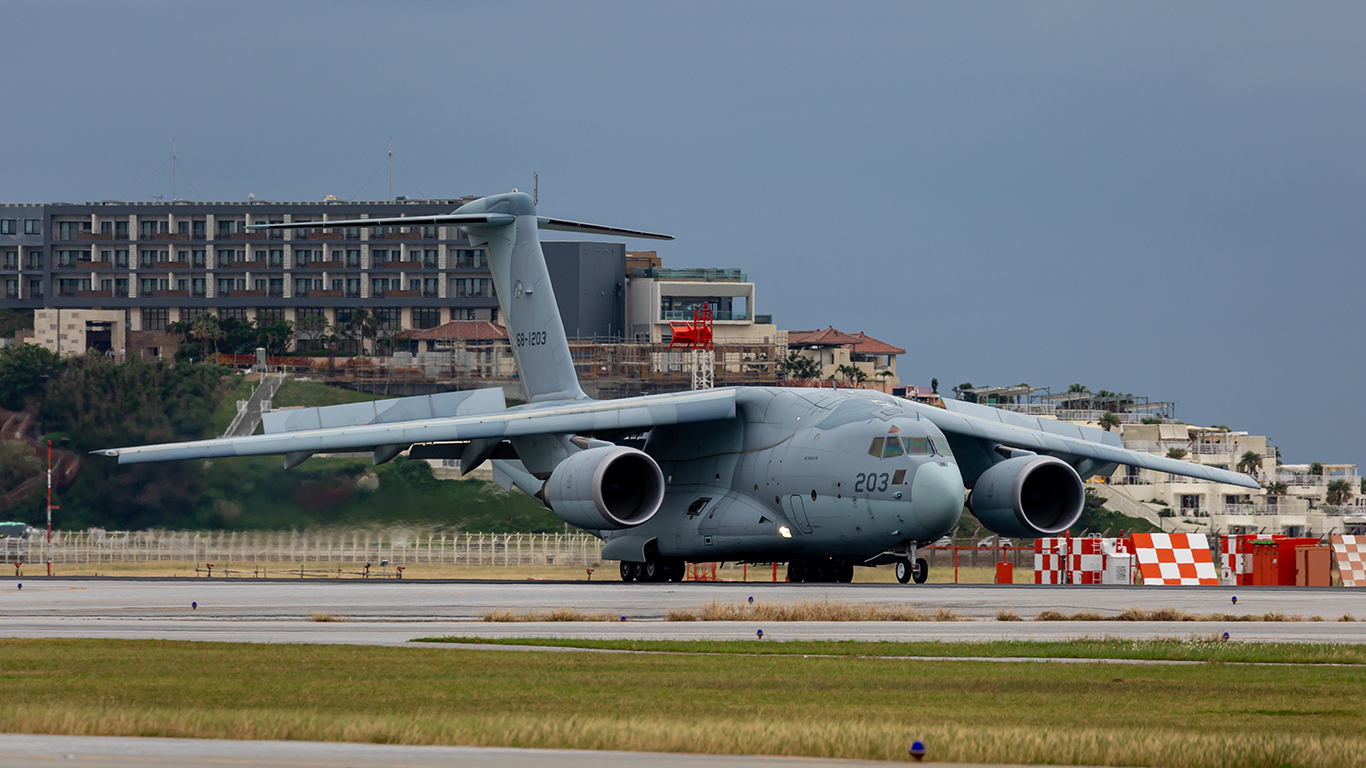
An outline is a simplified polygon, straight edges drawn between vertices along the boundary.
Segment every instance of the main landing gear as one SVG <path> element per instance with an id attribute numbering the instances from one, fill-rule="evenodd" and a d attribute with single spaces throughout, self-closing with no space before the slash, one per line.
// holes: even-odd
<path id="1" fill-rule="evenodd" d="M 928 562 L 923 558 L 915 558 L 914 565 L 908 560 L 898 560 L 895 566 L 896 577 L 899 583 L 905 584 L 914 579 L 915 583 L 922 584 L 928 579 Z"/>
<path id="2" fill-rule="evenodd" d="M 625 582 L 655 582 L 682 581 L 686 572 L 686 566 L 683 560 L 662 557 L 651 550 L 647 555 L 647 559 L 645 563 L 626 561 L 621 561 L 620 566 L 621 579 Z"/>
<path id="3" fill-rule="evenodd" d="M 851 583 L 853 578 L 853 564 L 844 560 L 829 558 L 810 560 L 795 560 L 788 563 L 787 581 L 799 583 Z"/>

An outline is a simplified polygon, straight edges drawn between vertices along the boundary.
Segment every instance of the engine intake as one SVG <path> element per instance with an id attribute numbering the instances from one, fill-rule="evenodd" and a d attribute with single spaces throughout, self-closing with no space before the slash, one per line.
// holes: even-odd
<path id="1" fill-rule="evenodd" d="M 998 535 L 1026 538 L 1054 536 L 1068 530 L 1079 520 L 1083 510 L 1085 495 L 1080 477 L 1070 465 L 1054 457 L 1029 455 L 1013 458 L 993 465 L 977 479 L 970 498 L 970 508 L 982 525 Z"/>
<path id="2" fill-rule="evenodd" d="M 571 456 L 557 465 L 544 488 L 545 500 L 555 514 L 565 521 L 580 528 L 595 530 L 617 530 L 635 527 L 648 521 L 659 509 L 663 501 L 665 482 L 659 466 L 648 454 L 633 448 L 618 446 L 605 446 L 582 451 Z"/>

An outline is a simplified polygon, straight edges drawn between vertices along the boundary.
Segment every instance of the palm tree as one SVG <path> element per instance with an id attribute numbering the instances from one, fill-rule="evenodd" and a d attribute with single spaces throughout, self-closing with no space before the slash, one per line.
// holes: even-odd
<path id="1" fill-rule="evenodd" d="M 1322 476 L 1324 472 L 1324 466 L 1322 462 L 1315 461 L 1310 464 L 1309 474 L 1313 476 Z"/>
<path id="2" fill-rule="evenodd" d="M 1353 490 L 1349 481 L 1342 479 L 1338 479 L 1329 482 L 1325 499 L 1327 504 L 1334 506 L 1341 506 L 1347 504 L 1353 496 Z"/>
<path id="3" fill-rule="evenodd" d="M 200 341 L 202 348 L 202 358 L 207 360 L 211 351 L 216 353 L 218 340 L 225 338 L 226 334 L 221 328 L 217 317 L 206 312 L 194 318 L 190 325 L 190 336 Z"/>
<path id="4" fill-rule="evenodd" d="M 1237 470 L 1250 475 L 1254 475 L 1261 469 L 1262 455 L 1253 451 L 1247 451 L 1241 456 L 1237 466 Z"/>
<path id="5" fill-rule="evenodd" d="M 1288 492 L 1288 486 L 1285 482 L 1279 481 L 1274 481 L 1266 485 L 1265 488 L 1268 498 L 1268 503 L 1274 505 L 1279 497 L 1286 495 Z"/>
<path id="6" fill-rule="evenodd" d="M 1166 454 L 1167 458 L 1180 460 L 1185 458 L 1188 453 L 1186 449 L 1178 447 L 1171 447 Z"/>
<path id="7" fill-rule="evenodd" d="M 1122 422 L 1118 415 L 1112 412 L 1107 411 L 1099 420 L 1100 425 L 1108 432 L 1120 426 Z"/>

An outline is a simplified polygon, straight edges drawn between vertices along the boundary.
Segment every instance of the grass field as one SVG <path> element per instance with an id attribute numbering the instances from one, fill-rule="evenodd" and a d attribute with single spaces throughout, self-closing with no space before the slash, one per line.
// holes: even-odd
<path id="1" fill-rule="evenodd" d="M 386 396 L 360 392 L 340 387 L 330 386 L 320 382 L 286 380 L 279 388 L 272 399 L 272 406 L 276 408 L 301 406 L 312 407 L 387 399 Z"/>
<path id="2" fill-rule="evenodd" d="M 846 656 L 715 654 L 660 655 L 84 640 L 0 640 L 0 670 L 7 694 L 0 708 L 0 730 L 7 732 L 276 739 L 798 755 L 905 760 L 908 742 L 922 738 L 933 761 L 1209 766 L 1366 766 L 1366 718 L 1359 701 L 1366 669 L 1358 666 L 1105 665 L 908 660 Z"/>

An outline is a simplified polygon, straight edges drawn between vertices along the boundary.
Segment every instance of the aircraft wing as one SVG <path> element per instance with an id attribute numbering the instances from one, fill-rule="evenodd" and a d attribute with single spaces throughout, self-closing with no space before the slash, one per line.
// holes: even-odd
<path id="1" fill-rule="evenodd" d="M 988 444 L 996 444 L 1046 454 L 1059 454 L 1091 460 L 1098 463 L 1131 466 L 1249 488 L 1261 488 L 1255 480 L 1244 474 L 1126 449 L 1117 434 L 1052 419 L 1042 418 L 977 404 L 946 400 L 944 409 L 926 406 L 918 409 L 922 417 L 929 420 L 948 436 L 973 438 Z"/>
<path id="2" fill-rule="evenodd" d="M 366 424 L 351 415 L 327 427 L 327 414 L 351 414 L 366 411 L 365 406 L 330 407 L 287 412 L 287 423 L 278 420 L 265 426 L 283 431 L 259 435 L 99 450 L 93 453 L 118 458 L 119 464 L 259 455 L 306 455 L 318 452 L 360 451 L 425 443 L 629 429 L 734 418 L 736 409 L 734 390 L 722 389 L 598 401 L 588 400 L 533 404 L 478 414 L 393 421 L 395 412 L 412 416 L 419 397 L 379 402 L 378 409 L 388 402 L 398 403 Z M 322 419 L 311 414 L 312 410 L 322 414 Z M 314 423 L 322 428 L 306 428 Z"/>

